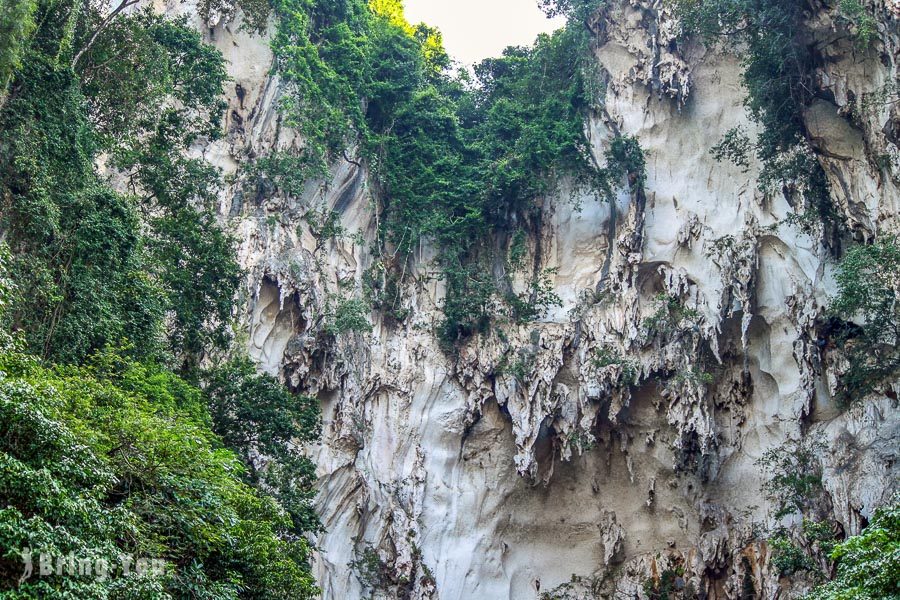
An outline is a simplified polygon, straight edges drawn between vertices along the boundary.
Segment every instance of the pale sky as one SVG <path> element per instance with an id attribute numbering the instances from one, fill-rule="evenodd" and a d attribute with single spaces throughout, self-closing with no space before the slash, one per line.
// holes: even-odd
<path id="1" fill-rule="evenodd" d="M 552 31 L 564 25 L 564 18 L 548 19 L 538 7 L 537 0 L 404 0 L 406 17 L 412 23 L 424 22 L 440 29 L 443 33 L 445 46 L 452 58 L 466 64 L 471 64 L 488 57 L 499 56 L 504 48 L 511 45 L 530 45 L 539 33 Z"/>

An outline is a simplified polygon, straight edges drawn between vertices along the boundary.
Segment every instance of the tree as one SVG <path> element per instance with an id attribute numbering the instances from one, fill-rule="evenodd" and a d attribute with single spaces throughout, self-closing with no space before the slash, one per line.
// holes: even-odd
<path id="1" fill-rule="evenodd" d="M 15 93 L 0 116 L 0 204 L 0 222 L 7 233 L 7 241 L 13 254 L 9 269 L 19 288 L 2 323 L 22 330 L 32 350 L 43 357 L 68 362 L 80 360 L 105 345 L 127 338 L 135 341 L 134 350 L 147 356 L 159 354 L 164 310 L 160 288 L 151 276 L 138 211 L 133 199 L 114 192 L 96 174 L 93 159 L 97 151 L 96 138 L 85 113 L 78 82 L 69 69 L 55 65 L 53 59 L 33 52 L 23 67 Z"/>
<path id="2" fill-rule="evenodd" d="M 284 506 L 292 518 L 295 534 L 317 530 L 321 526 L 311 506 L 315 476 L 314 464 L 303 454 L 302 445 L 316 440 L 320 432 L 320 415 L 318 401 L 310 396 L 292 394 L 270 375 L 258 374 L 250 359 L 243 358 L 228 362 L 206 373 L 206 388 L 214 431 L 221 436 L 225 445 L 239 456 L 247 468 L 248 482 L 273 494 Z"/>
<path id="3" fill-rule="evenodd" d="M 201 391 L 155 364 L 134 362 L 113 350 L 104 351 L 82 367 L 46 368 L 35 358 L 6 345 L 0 350 L 0 483 L 0 548 L 0 593 L 5 598 L 154 598 L 199 597 L 220 600 L 298 598 L 313 598 L 318 594 L 308 566 L 309 547 L 305 540 L 292 535 L 293 523 L 276 501 L 241 481 L 242 466 L 234 454 L 224 449 L 210 427 Z M 115 566 L 121 553 L 164 559 L 170 565 L 165 576 L 92 578 L 35 576 L 19 585 L 21 562 L 18 551 L 24 547 L 58 556 L 73 552 L 80 558 L 103 558 Z"/>
<path id="4" fill-rule="evenodd" d="M 140 356 L 174 355 L 187 374 L 205 354 L 228 347 L 232 303 L 240 275 L 231 239 L 226 236 L 208 209 L 214 204 L 221 174 L 203 160 L 187 158 L 184 151 L 200 137 L 216 137 L 223 105 L 224 58 L 182 19 L 170 20 L 148 11 L 122 15 L 107 23 L 83 52 L 76 69 L 56 57 L 63 38 L 72 35 L 74 41 L 102 17 L 88 5 L 71 30 L 71 13 L 78 7 L 46 2 L 38 4 L 41 26 L 35 30 L 27 59 L 18 71 L 15 92 L 0 115 L 0 200 L 3 210 L 0 218 L 14 256 L 11 267 L 21 287 L 5 322 L 24 331 L 33 351 L 53 360 L 77 362 L 106 345 L 131 340 L 131 351 Z M 130 183 L 131 195 L 112 191 L 94 166 L 101 151 L 109 156 L 108 166 L 120 169 Z"/>

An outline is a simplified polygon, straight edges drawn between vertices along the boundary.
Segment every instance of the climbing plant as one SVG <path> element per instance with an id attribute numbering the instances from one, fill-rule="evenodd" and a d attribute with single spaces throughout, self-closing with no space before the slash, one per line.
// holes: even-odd
<path id="1" fill-rule="evenodd" d="M 591 158 L 584 132 L 585 119 L 599 101 L 595 74 L 591 71 L 584 11 L 595 9 L 592 2 L 545 8 L 569 15 L 571 24 L 556 33 L 539 37 L 533 47 L 509 47 L 502 56 L 481 62 L 472 72 L 452 73 L 437 30 L 407 22 L 397 1 L 314 3 L 303 0 L 282 0 L 275 5 L 278 22 L 274 45 L 276 69 L 291 90 L 282 107 L 283 115 L 299 130 L 306 144 L 295 160 L 322 167 L 352 148 L 371 170 L 380 211 L 378 243 L 380 269 L 370 272 L 367 286 L 379 306 L 389 306 L 396 317 L 406 316 L 399 300 L 409 258 L 425 239 L 439 246 L 440 277 L 447 288 L 438 335 L 449 345 L 489 329 L 491 322 L 505 313 L 518 322 L 537 318 L 558 301 L 547 289 L 547 273 L 528 275 L 525 293 L 511 294 L 509 282 L 498 281 L 490 266 L 503 258 L 486 240 L 507 237 L 526 223 L 538 224 L 541 198 L 556 192 L 561 178 L 606 195 L 623 182 L 621 168 L 643 173 L 643 158 L 635 139 L 615 139 L 608 168 L 600 169 Z"/>

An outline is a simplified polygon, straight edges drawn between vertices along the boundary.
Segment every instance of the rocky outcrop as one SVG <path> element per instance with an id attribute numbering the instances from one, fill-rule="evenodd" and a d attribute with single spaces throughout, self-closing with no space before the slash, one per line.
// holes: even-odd
<path id="1" fill-rule="evenodd" d="M 572 203 L 566 190 L 545 206 L 541 229 L 531 241 L 564 304 L 539 321 L 474 340 L 453 357 L 442 351 L 434 336 L 444 289 L 435 275 L 433 248 L 419 248 L 406 292 L 412 315 L 400 325 L 374 312 L 372 333 L 328 334 L 324 326 L 330 302 L 362 293 L 364 277 L 381 264 L 371 251 L 377 219 L 364 167 L 348 160 L 333 166 L 330 180 L 309 182 L 302 197 L 288 196 L 247 176 L 245 166 L 255 157 L 299 143 L 278 115 L 279 81 L 268 72 L 271 58 L 265 39 L 242 32 L 234 22 L 213 24 L 209 36 L 231 62 L 232 84 L 225 139 L 196 150 L 235 177 L 222 197 L 221 213 L 237 236 L 248 277 L 243 298 L 247 346 L 261 368 L 320 398 L 326 420 L 322 442 L 310 450 L 319 465 L 319 508 L 326 531 L 318 537 L 315 570 L 325 598 L 430 598 L 453 599 L 642 597 L 665 579 L 688 598 L 778 597 L 786 594 L 761 531 L 774 524 L 757 460 L 769 449 L 815 434 L 830 449 L 821 459 L 834 517 L 846 533 L 856 533 L 897 486 L 898 386 L 844 411 L 832 400 L 840 359 L 820 349 L 817 326 L 833 289 L 834 257 L 819 240 L 786 221 L 792 209 L 783 196 L 757 190 L 758 163 L 743 168 L 714 160 L 708 150 L 733 126 L 756 133 L 744 110 L 740 57 L 677 41 L 677 23 L 660 0 L 612 1 L 592 20 L 597 64 L 606 81 L 603 109 L 586 126 L 598 162 L 614 133 L 636 135 L 647 157 L 647 181 L 642 189 L 624 189 L 613 202 L 585 196 Z M 853 45 L 833 8 L 823 4 L 808 23 L 821 48 L 817 96 L 804 117 L 815 150 L 831 184 L 837 204 L 859 240 L 900 231 L 897 5 L 872 0 L 879 17 L 878 42 L 866 50 Z M 334 239 L 318 239 L 304 216 L 311 211 L 338 211 L 344 233 Z M 192 13 L 190 3 L 168 8 Z"/>

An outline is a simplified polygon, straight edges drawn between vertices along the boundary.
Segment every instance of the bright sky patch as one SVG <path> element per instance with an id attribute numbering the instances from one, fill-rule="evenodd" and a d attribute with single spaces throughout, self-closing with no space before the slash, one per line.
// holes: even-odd
<path id="1" fill-rule="evenodd" d="M 445 45 L 452 58 L 466 64 L 471 64 L 488 57 L 500 55 L 503 49 L 510 45 L 530 45 L 539 33 L 552 31 L 564 25 L 564 18 L 548 19 L 538 7 L 537 0 L 405 0 L 405 13 L 411 23 L 423 22 L 441 29 Z"/>

